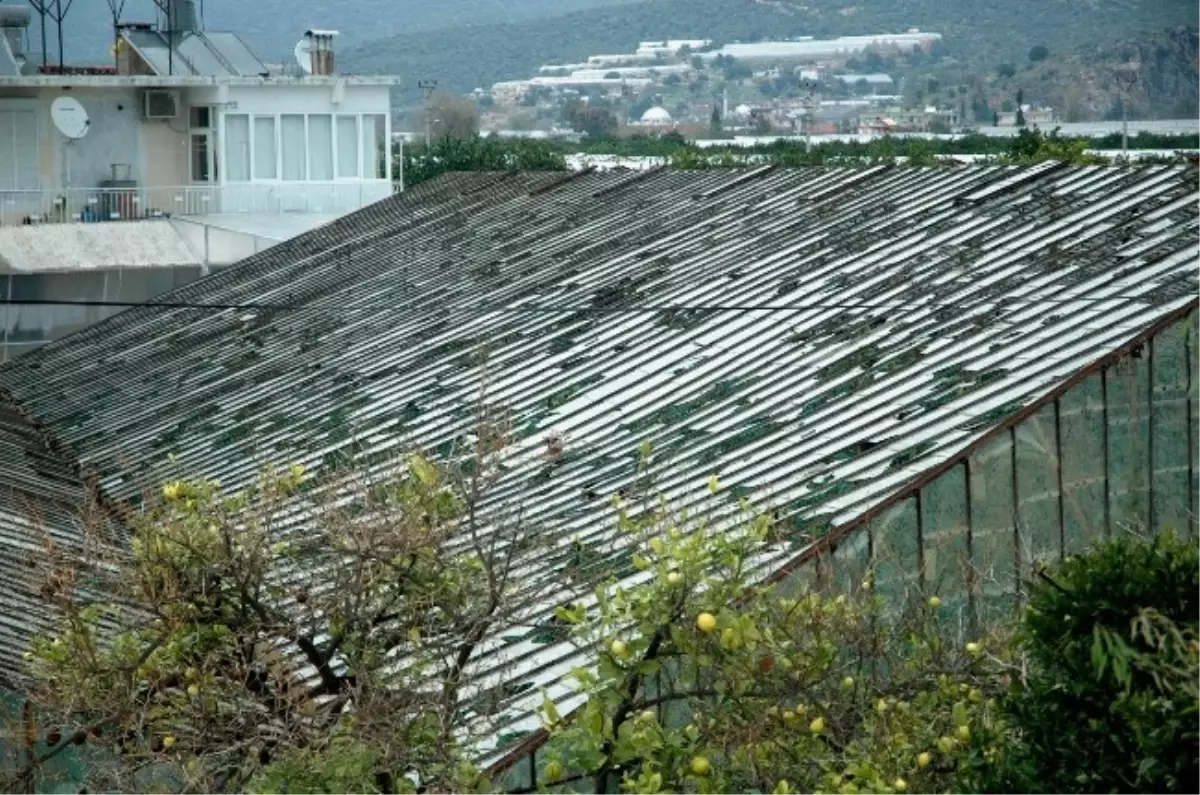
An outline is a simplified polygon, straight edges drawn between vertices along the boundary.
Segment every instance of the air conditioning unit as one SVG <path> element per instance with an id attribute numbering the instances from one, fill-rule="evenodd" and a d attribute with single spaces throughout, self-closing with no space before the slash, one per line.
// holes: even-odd
<path id="1" fill-rule="evenodd" d="M 176 119 L 180 114 L 180 97 L 178 92 L 162 90 L 149 90 L 144 92 L 143 119 Z"/>

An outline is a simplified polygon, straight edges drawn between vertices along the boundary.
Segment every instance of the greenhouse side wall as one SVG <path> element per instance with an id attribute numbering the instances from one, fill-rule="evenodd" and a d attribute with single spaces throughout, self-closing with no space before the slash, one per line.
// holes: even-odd
<path id="1" fill-rule="evenodd" d="M 1052 563 L 1085 550 L 1095 541 L 1123 533 L 1152 533 L 1170 528 L 1194 538 L 1197 534 L 1197 428 L 1200 423 L 1200 392 L 1197 385 L 1197 314 L 1193 311 L 1114 363 L 1101 367 L 955 463 L 933 480 L 909 491 L 867 522 L 847 531 L 831 554 L 807 561 L 779 585 L 789 591 L 817 587 L 845 590 L 855 588 L 870 570 L 878 593 L 893 604 L 938 594 L 946 615 L 963 637 L 980 625 L 1014 615 L 1024 597 L 1023 589 L 1038 562 Z M 538 789 L 537 774 L 542 765 L 536 750 L 507 769 L 498 784 L 512 793 Z M 663 721 L 687 720 L 686 704 L 674 701 L 663 708 Z M 579 777 L 551 791 L 591 792 L 589 778 Z M 668 688 L 661 675 L 647 689 Z"/>

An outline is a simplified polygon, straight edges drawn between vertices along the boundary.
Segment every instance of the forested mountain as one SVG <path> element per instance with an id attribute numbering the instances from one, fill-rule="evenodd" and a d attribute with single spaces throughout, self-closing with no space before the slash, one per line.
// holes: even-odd
<path id="1" fill-rule="evenodd" d="M 1021 89 L 1027 102 L 1044 103 L 1059 109 L 1065 122 L 1120 118 L 1122 98 L 1127 97 L 1129 118 L 1196 118 L 1200 108 L 1200 71 L 1197 63 L 1200 40 L 1197 29 L 1180 27 L 1119 39 L 1111 44 L 1089 46 L 1061 54 L 1052 53 L 1007 77 L 1002 74 L 993 87 L 1011 98 Z M 1127 63 L 1138 64 L 1126 92 L 1118 85 L 1119 70 Z"/>
<path id="2" fill-rule="evenodd" d="M 239 32 L 251 47 L 269 60 L 289 55 L 295 41 L 308 28 L 333 28 L 342 33 L 341 45 L 349 47 L 369 39 L 440 28 L 532 19 L 639 1 L 635 0 L 196 0 L 208 29 Z M 110 43 L 112 19 L 108 0 L 72 0 L 65 21 L 68 59 L 77 62 L 106 57 Z M 153 21 L 156 7 L 153 0 L 114 0 L 118 7 L 124 6 L 123 18 L 127 21 Z M 35 26 L 30 39 L 35 49 L 40 47 L 40 33 Z M 4 4 L 25 4 L 27 0 L 0 0 Z M 53 46 L 54 28 L 51 22 L 51 38 Z"/>
<path id="3" fill-rule="evenodd" d="M 913 27 L 942 33 L 945 39 L 941 54 L 967 71 L 981 73 L 1003 63 L 1023 63 L 1031 46 L 1041 43 L 1055 53 L 1101 45 L 1142 33 L 1177 26 L 1196 26 L 1198 13 L 1193 0 L 882 0 L 647 0 L 633 5 L 599 8 L 547 19 L 479 25 L 382 38 L 342 54 L 342 65 L 360 72 L 395 72 L 407 79 L 406 101 L 416 99 L 411 87 L 419 78 L 431 78 L 462 92 L 500 80 L 527 77 L 538 65 L 556 60 L 570 62 L 589 54 L 628 50 L 640 40 L 670 37 L 704 37 L 722 41 L 803 35 L 826 36 L 898 31 Z"/>

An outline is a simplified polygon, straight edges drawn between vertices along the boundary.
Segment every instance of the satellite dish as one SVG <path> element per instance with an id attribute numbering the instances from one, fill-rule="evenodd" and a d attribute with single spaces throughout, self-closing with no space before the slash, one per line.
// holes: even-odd
<path id="1" fill-rule="evenodd" d="M 60 96 L 54 100 L 51 106 L 51 117 L 55 126 L 66 138 L 74 140 L 83 138 L 88 132 L 90 125 L 90 121 L 86 111 L 80 103 L 72 97 L 66 96 Z"/>
<path id="2" fill-rule="evenodd" d="M 312 74 L 311 40 L 306 37 L 298 41 L 294 49 L 294 55 L 297 62 L 302 71 L 308 75 Z"/>

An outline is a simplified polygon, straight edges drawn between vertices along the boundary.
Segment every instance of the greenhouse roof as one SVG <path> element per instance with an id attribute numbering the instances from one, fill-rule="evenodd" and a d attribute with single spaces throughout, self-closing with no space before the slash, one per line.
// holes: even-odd
<path id="1" fill-rule="evenodd" d="M 531 561 L 530 579 L 545 589 L 544 607 L 476 659 L 477 672 L 511 685 L 505 728 L 483 752 L 489 760 L 540 725 L 533 711 L 544 685 L 566 710 L 578 702 L 564 676 L 584 660 L 572 644 L 546 639 L 543 622 L 571 592 L 563 573 L 575 542 L 626 572 L 629 552 L 614 535 L 606 496 L 636 487 L 632 456 L 643 439 L 654 443 L 653 488 L 682 504 L 699 499 L 708 476 L 718 474 L 728 493 L 770 503 L 796 519 L 796 535 L 764 555 L 765 568 L 786 566 L 826 531 L 859 522 L 917 481 L 1109 354 L 1197 304 L 1197 171 L 1179 167 L 1071 167 L 1046 163 L 1031 167 L 738 169 L 683 172 L 449 175 L 267 250 L 237 265 L 0 366 L 0 493 L 0 563 L 13 569 L 31 548 L 27 506 L 64 504 L 89 472 L 106 500 L 127 500 L 164 472 L 169 453 L 181 468 L 235 487 L 248 483 L 265 461 L 316 466 L 349 447 L 398 450 L 415 442 L 432 450 L 465 434 L 481 389 L 477 352 L 487 349 L 487 400 L 513 411 L 517 431 L 496 500 L 521 499 L 528 520 L 557 528 L 559 547 Z M 20 635 L 38 627 L 47 609 L 25 586 L 0 598 L 0 674 L 14 675 Z M 563 456 L 547 461 L 549 435 L 562 441 Z M 69 527 L 57 509 L 47 521 Z"/>

